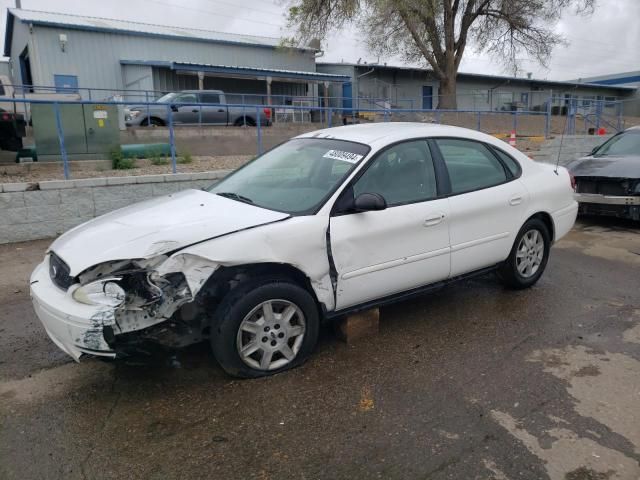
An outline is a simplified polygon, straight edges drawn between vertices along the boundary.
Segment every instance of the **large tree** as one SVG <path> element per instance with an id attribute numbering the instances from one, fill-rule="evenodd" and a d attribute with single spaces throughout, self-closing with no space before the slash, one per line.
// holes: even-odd
<path id="1" fill-rule="evenodd" d="M 486 51 L 512 67 L 517 66 L 519 54 L 525 53 L 545 66 L 554 46 L 565 42 L 564 38 L 555 32 L 553 28 L 563 11 L 569 10 L 576 14 L 588 14 L 593 11 L 595 0 L 291 0 L 288 16 L 289 25 L 296 30 L 296 41 L 303 42 L 316 38 L 323 39 L 333 31 L 353 26 L 358 27 L 373 54 L 399 56 L 408 62 L 428 65 L 440 83 L 438 108 L 456 109 L 456 75 L 466 49 L 471 44 L 477 52 Z"/>

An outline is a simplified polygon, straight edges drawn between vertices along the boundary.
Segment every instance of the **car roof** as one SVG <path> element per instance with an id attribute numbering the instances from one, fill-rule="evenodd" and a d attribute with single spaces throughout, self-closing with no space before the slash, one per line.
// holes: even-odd
<path id="1" fill-rule="evenodd" d="M 424 137 L 456 137 L 467 138 L 498 145 L 504 148 L 506 144 L 493 136 L 465 128 L 440 124 L 412 122 L 382 122 L 376 123 L 350 125 L 324 129 L 310 132 L 301 135 L 296 138 L 331 138 L 362 143 L 370 145 L 388 144 L 405 139 Z"/>

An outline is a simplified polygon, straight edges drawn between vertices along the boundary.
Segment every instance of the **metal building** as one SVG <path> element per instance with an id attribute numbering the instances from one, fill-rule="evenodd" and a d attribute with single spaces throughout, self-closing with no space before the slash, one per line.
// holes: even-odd
<path id="1" fill-rule="evenodd" d="M 640 115 L 640 70 L 632 71 L 578 79 L 573 81 L 580 83 L 586 83 L 611 86 L 616 87 L 632 87 L 636 89 L 633 97 L 625 109 L 625 113 L 632 115 Z"/>
<path id="2" fill-rule="evenodd" d="M 459 110 L 505 111 L 522 110 L 532 111 L 543 110 L 551 97 L 557 106 L 570 99 L 576 100 L 580 108 L 588 108 L 597 100 L 611 101 L 631 98 L 638 89 L 632 85 L 602 84 L 598 85 L 575 82 L 540 80 L 524 77 L 513 77 L 477 74 L 459 73 L 457 79 L 457 106 Z M 348 76 L 351 80 L 341 85 L 331 85 L 330 90 L 331 97 L 345 97 L 347 108 L 375 108 L 386 104 L 392 107 L 423 109 L 437 108 L 439 82 L 431 70 L 425 69 L 374 64 L 334 63 L 317 63 L 317 71 Z M 332 106 L 338 106 L 335 99 Z"/>
<path id="3" fill-rule="evenodd" d="M 268 95 L 304 96 L 315 93 L 317 83 L 346 81 L 345 77 L 315 72 L 315 57 L 319 50 L 313 48 L 293 48 L 281 46 L 279 39 L 170 26 L 155 25 L 119 20 L 19 9 L 8 9 L 4 55 L 10 58 L 11 77 L 16 84 L 54 87 L 62 91 L 72 91 L 78 88 L 84 99 L 90 95 L 86 87 L 105 89 L 104 93 L 92 92 L 104 98 L 116 94 L 118 90 L 171 91 L 186 89 L 220 89 L 230 93 L 238 92 L 259 94 L 265 96 L 245 101 L 267 103 Z"/>

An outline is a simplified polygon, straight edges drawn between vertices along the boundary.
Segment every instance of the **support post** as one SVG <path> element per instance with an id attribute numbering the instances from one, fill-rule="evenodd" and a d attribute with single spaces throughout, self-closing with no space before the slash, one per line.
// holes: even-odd
<path id="1" fill-rule="evenodd" d="M 171 156 L 172 169 L 172 173 L 177 173 L 176 149 L 175 142 L 174 130 L 173 121 L 173 111 L 171 105 L 167 105 L 167 115 L 169 126 L 169 136 Z"/>
<path id="2" fill-rule="evenodd" d="M 63 161 L 63 171 L 65 180 L 69 180 L 70 176 L 68 158 L 66 149 L 65 144 L 64 135 L 59 105 L 56 101 L 54 105 L 56 124 L 57 131 L 62 159 Z"/>
<path id="3" fill-rule="evenodd" d="M 198 80 L 198 89 L 200 90 L 204 90 L 204 78 L 205 76 L 203 71 L 199 71 L 197 72 Z"/>
<path id="4" fill-rule="evenodd" d="M 256 107 L 256 118 L 257 140 L 257 155 L 261 155 L 263 150 L 262 141 L 261 120 L 259 109 L 259 107 Z"/>
<path id="5" fill-rule="evenodd" d="M 551 120 L 552 98 L 551 92 L 549 98 L 547 102 L 547 106 L 545 116 L 545 138 L 549 138 L 550 136 Z"/>
<path id="6" fill-rule="evenodd" d="M 327 115 L 327 111 L 329 103 L 328 92 L 329 94 L 329 82 L 324 81 L 323 84 L 324 89 L 323 94 L 324 114 Z"/>
<path id="7" fill-rule="evenodd" d="M 149 91 L 145 91 L 145 97 L 147 116 L 146 115 L 147 123 L 147 127 L 150 127 L 151 125 L 150 114 L 149 95 Z"/>

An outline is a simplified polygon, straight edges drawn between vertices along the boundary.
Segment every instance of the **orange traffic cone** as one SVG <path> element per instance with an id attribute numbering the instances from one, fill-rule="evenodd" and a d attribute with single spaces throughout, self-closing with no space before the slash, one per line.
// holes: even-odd
<path id="1" fill-rule="evenodd" d="M 508 142 L 511 146 L 516 147 L 516 134 L 515 130 L 512 130 L 510 135 L 509 142 Z"/>

